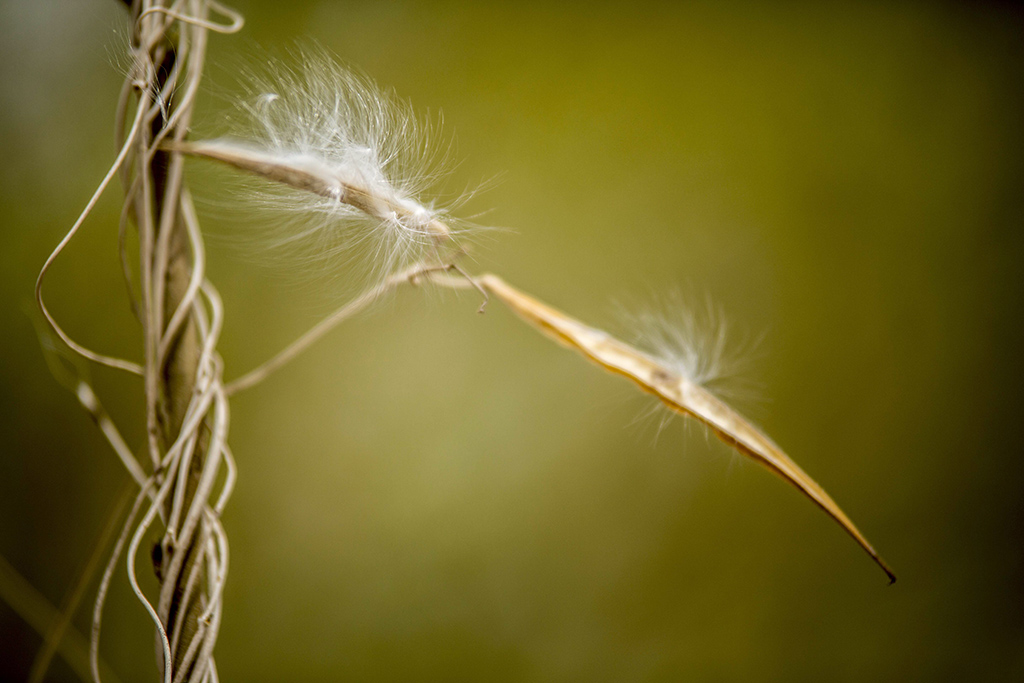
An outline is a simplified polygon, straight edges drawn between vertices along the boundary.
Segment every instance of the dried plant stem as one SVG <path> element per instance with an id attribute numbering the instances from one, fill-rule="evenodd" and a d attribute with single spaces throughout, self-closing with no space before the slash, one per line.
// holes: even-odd
<path id="1" fill-rule="evenodd" d="M 129 578 L 136 595 L 155 621 L 163 654 L 161 665 L 165 681 L 203 680 L 206 662 L 195 662 L 196 643 L 216 641 L 216 625 L 200 619 L 210 604 L 204 591 L 189 590 L 206 571 L 217 576 L 222 562 L 208 548 L 209 524 L 204 512 L 220 463 L 227 422 L 227 404 L 219 384 L 220 363 L 213 351 L 221 321 L 217 299 L 209 298 L 207 311 L 198 293 L 203 279 L 203 254 L 197 226 L 183 183 L 182 161 L 157 149 L 162 139 L 184 137 L 204 61 L 208 3 L 187 2 L 190 20 L 181 22 L 183 2 L 171 7 L 145 2 L 134 4 L 136 33 L 133 40 L 142 73 L 150 74 L 149 87 L 140 94 L 139 108 L 148 109 L 147 126 L 138 140 L 135 171 L 128 195 L 140 233 L 140 273 L 145 351 L 146 410 L 151 460 L 172 465 L 154 474 L 163 479 L 156 500 L 132 535 L 128 550 Z M 166 518 L 166 530 L 153 559 L 161 586 L 155 607 L 139 588 L 135 575 L 135 560 L 144 535 L 158 514 Z"/>
<path id="2" fill-rule="evenodd" d="M 156 627 L 164 683 L 217 681 L 212 654 L 221 618 L 222 596 L 228 561 L 227 539 L 219 518 L 233 486 L 236 471 L 227 445 L 228 405 L 221 379 L 222 364 L 216 350 L 224 315 L 219 296 L 206 277 L 202 233 L 183 176 L 183 159 L 160 148 L 164 142 L 185 139 L 203 70 L 208 31 L 233 32 L 241 27 L 241 16 L 211 0 L 136 0 L 128 3 L 131 14 L 131 68 L 119 102 L 116 128 L 121 145 L 117 158 L 87 206 L 43 266 L 36 284 L 37 301 L 49 325 L 71 350 L 88 360 L 143 376 L 149 471 L 132 452 L 89 385 L 83 381 L 66 382 L 96 421 L 140 489 L 105 570 L 95 605 L 91 648 L 92 676 L 99 681 L 98 655 L 103 605 L 121 553 L 127 547 L 128 581 Z M 76 234 L 115 175 L 119 175 L 127 193 L 120 226 L 122 261 L 131 293 L 133 277 L 126 256 L 124 236 L 129 219 L 138 227 L 138 296 L 132 295 L 132 306 L 142 325 L 144 348 L 142 364 L 98 354 L 77 343 L 60 327 L 43 302 L 42 285 L 46 273 Z M 159 595 L 152 601 L 141 588 L 136 575 L 136 562 L 151 527 L 159 520 L 164 532 L 153 548 L 153 565 L 160 583 Z M 211 11 L 229 18 L 226 26 L 210 20 Z M 129 118 L 134 93 L 135 110 Z"/>
<path id="3" fill-rule="evenodd" d="M 339 324 L 364 310 L 380 298 L 383 294 L 415 276 L 423 268 L 419 266 L 388 277 L 376 285 L 366 290 L 325 318 L 273 357 L 247 373 L 227 384 L 224 392 L 230 396 L 258 384 L 311 346 Z"/>
<path id="4" fill-rule="evenodd" d="M 326 317 L 277 354 L 244 375 L 228 383 L 225 388 L 226 395 L 230 396 L 254 386 L 262 381 L 306 350 L 334 328 L 367 308 L 389 291 L 404 283 L 415 284 L 420 278 L 439 271 L 460 270 L 455 264 L 438 265 L 424 264 L 417 264 L 385 278 L 377 284 L 367 289 Z"/>

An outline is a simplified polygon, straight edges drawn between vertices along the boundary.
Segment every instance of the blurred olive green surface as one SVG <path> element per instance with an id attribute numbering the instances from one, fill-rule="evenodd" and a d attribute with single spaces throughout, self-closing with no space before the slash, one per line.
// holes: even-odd
<path id="1" fill-rule="evenodd" d="M 614 309 L 676 287 L 722 306 L 739 336 L 765 337 L 745 372 L 761 398 L 739 402 L 848 512 L 901 577 L 893 587 L 843 532 L 793 489 L 677 418 L 660 434 L 636 390 L 534 334 L 496 303 L 481 317 L 473 295 L 407 290 L 336 332 L 280 374 L 233 401 L 231 441 L 241 472 L 225 520 L 231 544 L 231 567 L 217 660 L 223 681 L 863 681 L 1024 680 L 1024 467 L 1020 443 L 1022 315 L 1022 15 L 1002 5 L 820 6 L 816 3 L 758 4 L 283 3 L 237 2 L 249 22 L 240 37 L 213 36 L 197 128 L 207 130 L 230 99 L 231 71 L 258 47 L 275 51 L 311 37 L 427 112 L 442 112 L 458 163 L 446 188 L 486 185 L 460 212 L 502 228 L 476 243 L 476 264 L 589 321 L 627 334 Z M 123 12 L 113 0 L 0 3 L 0 353 L 0 553 L 54 603 L 62 602 L 128 479 L 90 421 L 47 371 L 27 311 L 37 268 L 80 211 L 113 158 L 112 119 L 120 82 Z M 208 271 L 225 299 L 227 318 L 221 349 L 230 379 L 264 359 L 344 299 L 344 275 L 298 264 L 258 265 L 233 244 L 260 216 L 223 220 L 235 207 L 215 174 L 191 164 L 211 245 Z M 139 359 L 141 338 L 127 308 L 116 256 L 116 187 L 56 266 L 46 288 L 52 308 L 75 337 L 95 348 Z M 125 680 L 157 680 L 152 630 L 119 571 L 105 620 L 103 655 Z M 142 446 L 140 383 L 93 368 L 94 385 L 132 444 Z M 22 680 L 41 640 L 5 605 L 0 605 L 0 680 Z M 94 585 L 74 624 L 87 633 Z M 70 669 L 57 661 L 51 680 L 74 680 Z"/>

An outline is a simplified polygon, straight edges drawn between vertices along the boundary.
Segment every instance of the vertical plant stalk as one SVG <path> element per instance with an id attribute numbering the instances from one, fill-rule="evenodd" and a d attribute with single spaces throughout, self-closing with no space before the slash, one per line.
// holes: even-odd
<path id="1" fill-rule="evenodd" d="M 218 27 L 207 19 L 214 4 L 206 0 L 172 1 L 136 0 L 132 6 L 133 77 L 141 108 L 147 111 L 135 141 L 131 172 L 126 177 L 126 212 L 133 217 L 139 234 L 140 315 L 145 339 L 144 374 L 148 447 L 158 488 L 152 506 L 134 533 L 129 554 L 129 574 L 137 594 L 156 618 L 164 680 L 173 683 L 216 678 L 212 655 L 221 616 L 221 599 L 227 561 L 227 540 L 218 518 L 222 504 L 211 505 L 210 500 L 220 471 L 230 457 L 226 447 L 228 404 L 221 382 L 221 362 L 216 350 L 223 312 L 215 288 L 205 279 L 203 243 L 198 223 L 184 180 L 182 157 L 158 149 L 163 140 L 183 141 L 190 123 L 193 105 L 204 65 L 208 31 Z M 134 576 L 135 555 L 147 528 L 158 514 L 164 522 L 163 538 L 152 548 L 152 563 L 161 587 L 155 608 L 141 594 Z"/>
<path id="2" fill-rule="evenodd" d="M 127 573 L 132 590 L 155 624 L 162 680 L 166 683 L 217 681 L 213 652 L 219 628 L 229 549 L 220 517 L 234 484 L 235 466 L 226 442 L 229 410 L 221 378 L 223 364 L 216 350 L 224 313 L 215 287 L 206 279 L 203 242 L 198 220 L 184 181 L 182 157 L 160 149 L 162 143 L 184 141 L 203 70 L 208 32 L 233 33 L 241 28 L 242 17 L 212 0 L 124 0 L 130 11 L 130 67 L 119 102 L 115 131 L 121 151 L 80 216 L 45 262 L 36 281 L 36 300 L 52 331 L 74 352 L 91 361 L 143 377 L 148 461 L 133 454 L 85 381 L 74 383 L 81 404 L 91 413 L 139 488 L 104 571 L 93 612 L 90 665 L 94 680 L 99 681 L 99 644 L 103 607 L 121 555 L 127 547 Z M 120 224 L 120 251 L 132 306 L 141 324 L 145 343 L 143 364 L 94 352 L 70 338 L 47 308 L 43 295 L 43 281 L 51 266 L 75 236 L 116 174 L 126 189 Z M 151 546 L 152 564 L 161 587 L 155 602 L 140 587 L 136 568 L 138 555 L 157 520 L 163 528 L 160 540 Z M 126 247 L 129 221 L 135 224 L 139 237 L 138 274 L 133 276 Z M 208 18 L 214 12 L 230 20 L 221 25 Z"/>

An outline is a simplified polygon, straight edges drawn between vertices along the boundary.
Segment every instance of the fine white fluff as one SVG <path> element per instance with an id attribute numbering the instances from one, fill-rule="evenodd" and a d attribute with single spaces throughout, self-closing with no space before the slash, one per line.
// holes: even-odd
<path id="1" fill-rule="evenodd" d="M 240 146 L 272 155 L 284 165 L 325 174 L 366 191 L 381 207 L 376 216 L 342 201 L 267 180 L 253 179 L 242 186 L 242 199 L 261 210 L 273 210 L 271 246 L 284 247 L 306 260 L 326 264 L 332 270 L 378 277 L 437 251 L 440 240 L 427 227 L 439 220 L 454 233 L 447 211 L 424 197 L 438 177 L 443 160 L 430 145 L 438 125 L 417 118 L 408 103 L 339 65 L 331 55 L 318 47 L 292 51 L 284 60 L 265 59 L 266 66 L 242 74 L 245 95 L 227 136 L 214 142 Z"/>
<path id="2" fill-rule="evenodd" d="M 710 300 L 706 299 L 701 304 L 692 304 L 676 289 L 644 305 L 619 308 L 634 334 L 634 342 L 655 359 L 681 376 L 722 396 L 741 398 L 756 394 L 751 382 L 742 376 L 759 341 L 743 337 L 737 338 L 732 335 L 724 315 Z"/>

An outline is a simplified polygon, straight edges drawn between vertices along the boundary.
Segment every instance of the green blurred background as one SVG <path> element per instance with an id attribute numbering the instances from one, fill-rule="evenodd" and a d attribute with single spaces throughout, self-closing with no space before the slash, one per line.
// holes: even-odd
<path id="1" fill-rule="evenodd" d="M 718 303 L 741 334 L 766 336 L 748 371 L 762 398 L 739 404 L 838 500 L 901 577 L 894 587 L 835 524 L 789 486 L 678 419 L 660 434 L 635 389 L 539 337 L 497 304 L 477 317 L 475 297 L 408 290 L 336 332 L 278 376 L 233 401 L 231 441 L 241 472 L 225 521 L 231 543 L 231 569 L 217 660 L 224 681 L 676 681 L 1024 680 L 1024 462 L 1020 446 L 1022 314 L 1022 13 L 1010 4 L 629 4 L 304 2 L 236 1 L 248 22 L 241 37 L 214 36 L 199 120 L 215 121 L 230 99 L 231 69 L 259 46 L 275 51 L 310 37 L 413 102 L 419 111 L 442 112 L 459 162 L 448 185 L 456 189 L 497 178 L 461 212 L 505 229 L 477 243 L 476 263 L 594 324 L 616 327 L 613 305 L 677 287 Z M 37 269 L 82 208 L 113 158 L 112 120 L 119 84 L 124 14 L 114 0 L 21 2 L 0 3 L 0 354 L 0 553 L 52 603 L 60 603 L 83 567 L 127 478 L 86 415 L 47 370 L 27 311 Z M 322 273 L 296 278 L 296 266 L 256 265 L 231 244 L 243 230 L 215 206 L 203 219 L 212 239 L 209 272 L 226 300 L 227 324 L 221 347 L 230 379 L 267 357 L 340 302 L 344 286 Z M 93 347 L 138 358 L 142 338 L 127 309 L 116 256 L 117 189 L 104 200 L 47 282 L 51 307 L 75 337 Z M 121 572 L 108 607 L 103 653 L 123 680 L 155 680 L 153 635 Z M 143 444 L 139 383 L 95 368 L 93 382 L 133 445 Z M 0 680 L 23 680 L 41 639 L 0 603 Z M 94 584 L 74 624 L 86 633 Z M 51 679 L 74 680 L 70 668 L 57 661 Z M 205 182 L 200 196 L 217 201 L 217 187 Z"/>

